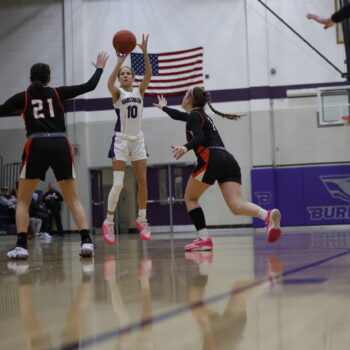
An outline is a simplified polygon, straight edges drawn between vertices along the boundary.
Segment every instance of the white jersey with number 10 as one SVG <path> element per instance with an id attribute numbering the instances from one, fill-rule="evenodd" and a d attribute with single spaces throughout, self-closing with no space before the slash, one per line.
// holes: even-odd
<path id="1" fill-rule="evenodd" d="M 141 126 L 142 120 L 141 122 L 143 107 L 143 103 L 142 96 L 138 87 L 129 92 L 123 89 L 124 88 L 119 88 L 120 92 L 120 96 L 118 100 L 114 105 L 115 110 L 117 115 L 117 120 L 114 131 L 120 132 L 128 136 L 137 136 L 142 134 Z"/>

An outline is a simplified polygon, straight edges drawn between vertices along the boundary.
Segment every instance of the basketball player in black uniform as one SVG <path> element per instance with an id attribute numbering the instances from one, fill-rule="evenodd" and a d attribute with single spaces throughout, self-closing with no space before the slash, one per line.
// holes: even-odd
<path id="1" fill-rule="evenodd" d="M 307 14 L 307 18 L 310 19 L 314 20 L 319 23 L 323 25 L 324 25 L 324 29 L 327 29 L 331 27 L 336 23 L 339 23 L 350 17 L 350 4 L 348 4 L 343 7 L 337 11 L 333 13 L 330 17 L 322 17 L 318 15 L 314 14 Z"/>
<path id="2" fill-rule="evenodd" d="M 18 93 L 7 100 L 0 108 L 0 116 L 8 116 L 20 111 L 24 120 L 28 140 L 25 145 L 22 157 L 16 213 L 17 243 L 6 255 L 12 259 L 27 259 L 29 255 L 27 247 L 27 232 L 29 220 L 28 209 L 33 193 L 39 181 L 44 181 L 47 169 L 51 167 L 60 186 L 64 199 L 72 213 L 73 218 L 80 232 L 82 242 L 80 252 L 81 257 L 92 257 L 94 248 L 88 228 L 86 216 L 77 194 L 75 177 L 74 163 L 69 140 L 65 137 L 64 101 L 95 89 L 101 76 L 108 57 L 105 52 L 100 52 L 97 57 L 96 63 L 92 63 L 96 69 L 89 81 L 84 84 L 72 86 L 64 86 L 56 88 L 46 87 L 51 80 L 49 65 L 42 63 L 35 64 L 31 67 L 30 74 L 31 84 L 26 91 Z"/>
<path id="3" fill-rule="evenodd" d="M 281 233 L 280 224 L 280 213 L 278 209 L 268 211 L 254 204 L 243 201 L 241 191 L 241 173 L 239 165 L 233 156 L 227 151 L 217 130 L 212 120 L 204 111 L 205 103 L 209 106 L 214 113 L 226 118 L 235 120 L 241 117 L 237 115 L 225 114 L 215 110 L 211 104 L 209 93 L 199 87 L 195 87 L 188 90 L 182 101 L 182 108 L 187 112 L 182 112 L 167 107 L 167 100 L 162 96 L 158 96 L 158 102 L 154 106 L 160 108 L 173 119 L 186 122 L 186 131 L 187 143 L 182 146 L 172 146 L 172 151 L 175 158 L 179 159 L 190 150 L 194 150 L 197 157 L 197 164 L 187 184 L 185 195 L 185 200 L 187 209 L 198 234 L 198 238 L 184 248 L 189 251 L 204 250 L 212 250 L 213 246 L 212 240 L 208 235 L 204 214 L 198 200 L 207 189 L 217 181 L 219 185 L 224 198 L 230 210 L 236 215 L 243 215 L 260 218 L 266 222 L 266 228 L 268 232 L 268 241 L 272 243 L 278 239 Z"/>

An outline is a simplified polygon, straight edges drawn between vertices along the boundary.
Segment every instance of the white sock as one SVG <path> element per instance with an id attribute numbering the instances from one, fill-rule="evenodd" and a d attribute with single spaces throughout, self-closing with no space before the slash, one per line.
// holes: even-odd
<path id="1" fill-rule="evenodd" d="M 208 232 L 207 228 L 204 228 L 198 231 L 198 236 L 203 239 L 206 240 L 208 237 Z"/>
<path id="2" fill-rule="evenodd" d="M 146 218 L 146 209 L 139 209 L 138 212 L 138 219 L 142 220 L 140 221 L 144 221 L 148 220 Z"/>
<path id="3" fill-rule="evenodd" d="M 266 210 L 262 208 L 261 207 L 258 211 L 258 216 L 260 219 L 265 220 L 267 215 L 267 210 Z"/>
<path id="4" fill-rule="evenodd" d="M 111 223 L 115 222 L 114 221 L 114 215 L 112 214 L 107 214 L 107 220 Z"/>

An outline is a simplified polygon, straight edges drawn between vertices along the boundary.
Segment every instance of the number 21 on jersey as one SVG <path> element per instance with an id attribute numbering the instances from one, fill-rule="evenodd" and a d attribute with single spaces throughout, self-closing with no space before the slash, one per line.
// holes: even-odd
<path id="1" fill-rule="evenodd" d="M 55 116 L 54 111 L 52 98 L 48 98 L 44 100 L 38 99 L 34 99 L 31 101 L 33 109 L 33 112 L 35 119 L 40 119 L 45 118 L 44 109 L 44 103 L 47 103 L 49 108 L 49 114 L 51 118 L 54 118 Z"/>

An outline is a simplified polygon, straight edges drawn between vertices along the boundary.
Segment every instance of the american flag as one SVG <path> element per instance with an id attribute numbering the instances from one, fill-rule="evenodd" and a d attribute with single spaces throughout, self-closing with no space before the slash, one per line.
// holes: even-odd
<path id="1" fill-rule="evenodd" d="M 154 54 L 149 54 L 149 57 L 152 68 L 152 78 L 144 95 L 156 95 L 160 94 L 166 96 L 177 95 L 185 93 L 191 86 L 199 85 L 203 85 L 203 47 L 194 48 L 180 51 Z M 142 53 L 131 53 L 131 65 L 135 72 L 135 81 L 138 85 L 142 80 L 145 73 L 144 57 Z"/>

